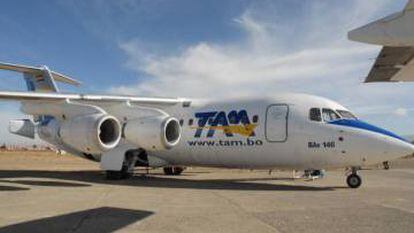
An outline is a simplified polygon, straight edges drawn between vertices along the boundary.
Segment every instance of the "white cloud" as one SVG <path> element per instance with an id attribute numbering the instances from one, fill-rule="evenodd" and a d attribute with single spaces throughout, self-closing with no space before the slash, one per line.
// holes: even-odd
<path id="1" fill-rule="evenodd" d="M 137 39 L 133 39 L 120 44 L 120 48 L 125 52 L 128 58 L 126 65 L 141 76 L 140 81 L 134 85 L 113 87 L 110 91 L 114 93 L 123 93 L 145 95 L 198 97 L 222 97 L 271 94 L 277 91 L 304 91 L 312 93 L 318 93 L 328 85 L 340 92 L 346 91 L 359 83 L 372 62 L 367 58 L 376 56 L 379 47 L 368 46 L 346 41 L 346 31 L 352 27 L 348 24 L 351 20 L 356 25 L 364 23 L 369 19 L 384 2 L 380 0 L 377 5 L 367 4 L 363 1 L 357 1 L 346 9 L 332 9 L 320 2 L 316 1 L 310 11 L 308 17 L 304 17 L 297 20 L 291 19 L 275 23 L 278 18 L 273 15 L 263 16 L 259 9 L 248 9 L 239 17 L 233 20 L 246 34 L 246 38 L 231 44 L 227 43 L 223 44 L 204 42 L 189 46 L 177 54 L 165 56 L 149 52 L 145 49 L 145 43 Z M 299 29 L 298 34 L 292 34 L 292 30 L 297 31 L 296 25 Z M 355 17 L 360 19 L 357 23 Z"/>
<path id="2" fill-rule="evenodd" d="M 349 30 L 389 13 L 391 1 L 384 0 L 376 1 L 354 0 L 335 5 L 330 1 L 307 1 L 298 3 L 298 13 L 291 17 L 281 14 L 281 9 L 274 6 L 269 2 L 261 6 L 251 6 L 232 22 L 245 33 L 245 37 L 232 43 L 214 43 L 203 41 L 186 47 L 178 53 L 167 55 L 149 51 L 145 42 L 135 38 L 119 44 L 127 56 L 126 66 L 137 73 L 140 77 L 136 84 L 125 86 L 112 87 L 109 92 L 142 95 L 196 97 L 199 98 L 218 98 L 238 96 L 267 95 L 288 91 L 309 93 L 329 97 L 342 103 L 370 121 L 395 129 L 399 128 L 389 122 L 386 114 L 398 114 L 402 117 L 407 117 L 408 113 L 401 110 L 395 112 L 395 103 L 410 105 L 412 86 L 395 84 L 376 84 L 366 85 L 361 83 L 374 61 L 380 47 L 361 44 L 348 41 L 346 35 Z M 407 131 L 412 126 L 403 128 Z"/>
<path id="3" fill-rule="evenodd" d="M 404 108 L 397 108 L 394 112 L 395 115 L 402 117 L 407 116 L 408 110 Z"/>

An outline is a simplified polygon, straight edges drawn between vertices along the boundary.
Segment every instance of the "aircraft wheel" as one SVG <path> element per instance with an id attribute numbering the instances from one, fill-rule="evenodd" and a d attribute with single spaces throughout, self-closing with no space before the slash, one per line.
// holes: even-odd
<path id="1" fill-rule="evenodd" d="M 348 186 L 351 188 L 356 188 L 360 187 L 361 183 L 362 185 L 362 180 L 360 176 L 356 174 L 350 174 L 347 178 L 346 183 L 347 181 Z"/>
<path id="2" fill-rule="evenodd" d="M 383 166 L 385 170 L 389 170 L 390 168 L 389 162 L 388 161 L 384 161 L 383 164 Z"/>
<path id="3" fill-rule="evenodd" d="M 165 175 L 174 175 L 176 176 L 181 174 L 184 170 L 184 168 L 182 167 L 164 167 L 163 170 Z"/>

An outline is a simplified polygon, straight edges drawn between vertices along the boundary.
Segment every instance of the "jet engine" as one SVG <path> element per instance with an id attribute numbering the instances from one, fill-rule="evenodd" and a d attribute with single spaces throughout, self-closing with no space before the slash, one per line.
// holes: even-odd
<path id="1" fill-rule="evenodd" d="M 125 124 L 123 133 L 126 140 L 133 144 L 137 145 L 146 150 L 154 151 L 161 150 L 170 149 L 178 144 L 181 137 L 181 127 L 179 122 L 176 118 L 165 116 L 153 116 L 151 117 L 146 117 L 135 119 L 130 120 Z"/>
<path id="2" fill-rule="evenodd" d="M 119 121 L 115 117 L 104 114 L 92 114 L 94 115 L 79 116 L 67 121 L 64 121 L 61 125 L 59 133 L 62 141 L 71 146 L 81 151 L 93 154 L 101 153 L 115 148 L 118 144 L 121 138 L 121 129 Z"/>
<path id="3" fill-rule="evenodd" d="M 121 129 L 119 121 L 114 117 L 106 114 L 98 113 L 100 114 L 95 114 L 79 116 L 59 122 L 55 119 L 53 119 L 46 124 L 40 126 L 38 132 L 41 138 L 50 142 L 60 142 L 82 152 L 93 154 L 99 154 L 112 149 L 117 146 L 121 138 Z"/>

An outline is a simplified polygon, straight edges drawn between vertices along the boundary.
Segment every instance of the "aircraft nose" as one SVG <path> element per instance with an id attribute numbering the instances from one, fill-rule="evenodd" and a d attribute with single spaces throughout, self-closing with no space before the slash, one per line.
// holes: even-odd
<path id="1" fill-rule="evenodd" d="M 390 143 L 389 148 L 389 154 L 392 154 L 394 158 L 395 157 L 397 158 L 409 155 L 414 153 L 414 145 L 408 142 L 400 140 L 394 140 Z"/>

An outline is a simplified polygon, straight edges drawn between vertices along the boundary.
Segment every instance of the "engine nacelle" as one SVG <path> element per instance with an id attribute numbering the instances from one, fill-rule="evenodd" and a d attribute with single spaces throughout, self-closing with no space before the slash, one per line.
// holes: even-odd
<path id="1" fill-rule="evenodd" d="M 169 149 L 177 145 L 181 137 L 181 128 L 180 124 L 178 120 L 172 117 L 162 116 L 158 116 L 154 117 L 145 117 L 131 120 L 126 123 L 124 127 L 124 135 L 125 139 L 134 144 L 146 150 L 153 151 Z"/>
<path id="2" fill-rule="evenodd" d="M 104 114 L 94 114 L 92 115 L 80 116 L 64 121 L 60 126 L 58 133 L 60 140 L 66 144 L 82 152 L 93 154 L 98 154 L 115 148 L 118 144 L 121 138 L 121 129 L 119 121 L 115 117 Z"/>

